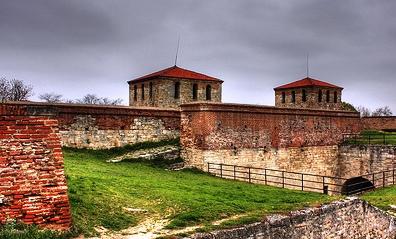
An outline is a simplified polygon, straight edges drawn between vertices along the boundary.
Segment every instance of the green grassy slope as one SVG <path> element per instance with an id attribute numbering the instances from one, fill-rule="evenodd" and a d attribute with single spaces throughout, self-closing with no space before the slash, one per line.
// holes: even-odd
<path id="1" fill-rule="evenodd" d="M 103 226 L 107 228 L 117 230 L 131 226 L 148 217 L 172 219 L 168 228 L 175 228 L 198 224 L 209 225 L 212 221 L 238 214 L 243 214 L 256 218 L 269 213 L 289 211 L 306 206 L 328 201 L 333 198 L 320 194 L 296 191 L 221 179 L 194 170 L 168 171 L 151 163 L 137 162 L 106 163 L 105 160 L 113 156 L 114 152 L 106 151 L 100 151 L 64 149 L 66 171 L 73 216 L 76 227 L 85 234 L 93 234 L 95 226 Z M 124 208 L 144 209 L 142 212 L 129 212 Z M 242 217 L 241 221 L 247 219 Z"/>

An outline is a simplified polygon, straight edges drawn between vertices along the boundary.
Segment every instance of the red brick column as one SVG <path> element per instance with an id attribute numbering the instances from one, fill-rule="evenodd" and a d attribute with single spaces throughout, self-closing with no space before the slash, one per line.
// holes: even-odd
<path id="1" fill-rule="evenodd" d="M 4 223 L 10 219 L 15 219 L 18 221 L 29 224 L 36 224 L 43 228 L 62 230 L 70 229 L 71 221 L 70 206 L 67 191 L 67 186 L 64 171 L 64 164 L 60 139 L 58 133 L 58 122 L 51 112 L 38 110 L 28 106 L 12 106 L 0 104 L 0 223 Z"/>

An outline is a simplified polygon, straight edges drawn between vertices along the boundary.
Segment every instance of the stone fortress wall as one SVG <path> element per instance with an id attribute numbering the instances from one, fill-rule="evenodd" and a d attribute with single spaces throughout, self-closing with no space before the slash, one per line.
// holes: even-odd
<path id="1" fill-rule="evenodd" d="M 178 138 L 180 125 L 180 111 L 174 109 L 158 108 L 138 108 L 122 106 L 76 105 L 78 104 L 64 104 L 30 103 L 23 102 L 21 103 L 10 103 L 6 105 L 17 105 L 32 106 L 43 109 L 50 109 L 55 113 L 59 123 L 59 129 L 62 146 L 69 147 L 99 149 L 126 146 L 124 145 L 148 141 L 158 141 Z"/>
<path id="2" fill-rule="evenodd" d="M 367 130 L 378 130 L 391 131 L 396 132 L 396 116 L 380 116 L 378 117 L 364 117 L 361 119 L 362 127 Z"/>
<path id="3" fill-rule="evenodd" d="M 180 109 L 180 105 L 186 103 L 197 101 L 204 101 L 221 102 L 221 81 L 210 81 L 187 79 L 164 77 L 136 83 L 132 82 L 129 85 L 129 106 L 137 106 L 160 107 Z M 207 87 L 210 87 L 210 99 L 207 99 Z M 176 86 L 177 82 L 179 85 L 179 90 L 175 97 Z M 193 93 L 194 89 L 195 84 L 196 93 Z"/>
<path id="4" fill-rule="evenodd" d="M 314 108 L 318 108 L 332 110 L 342 110 L 342 89 L 326 88 L 324 87 L 319 89 L 311 87 L 306 88 L 275 90 L 275 107 L 294 108 L 308 108 L 306 109 Z M 295 95 L 295 102 L 292 101 L 292 91 Z M 302 90 L 305 90 L 305 98 L 304 100 Z M 318 92 L 321 91 L 321 94 Z M 283 96 L 284 93 L 284 101 Z"/>
<path id="5" fill-rule="evenodd" d="M 57 120 L 54 113 L 49 108 L 39 109 L 26 105 L 1 105 L 0 106 L 0 224 L 16 219 L 28 224 L 36 224 L 43 228 L 62 230 L 68 229 L 71 224 L 71 218 L 69 201 L 67 193 L 67 186 L 65 177 L 61 144 Z"/>
<path id="6" fill-rule="evenodd" d="M 337 145 L 341 142 L 343 133 L 358 133 L 361 129 L 359 114 L 351 112 L 293 109 L 247 105 L 205 103 L 207 104 L 190 104 L 182 106 L 181 128 L 181 144 L 183 149 L 182 154 L 187 164 L 205 170 L 207 162 L 214 162 L 301 172 L 328 175 L 335 175 L 337 168 L 333 161 L 338 153 Z"/>

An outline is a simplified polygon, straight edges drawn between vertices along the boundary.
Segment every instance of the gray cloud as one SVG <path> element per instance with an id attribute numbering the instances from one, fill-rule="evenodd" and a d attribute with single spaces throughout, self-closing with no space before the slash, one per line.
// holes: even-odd
<path id="1" fill-rule="evenodd" d="M 93 0 L 33 0 L 0 0 L 0 54 L 0 75 L 22 79 L 34 85 L 37 94 L 52 91 L 62 93 L 68 98 L 75 98 L 91 92 L 110 97 L 122 97 L 127 102 L 127 80 L 172 65 L 178 36 L 181 35 L 180 66 L 224 79 L 224 101 L 231 102 L 273 104 L 273 87 L 305 77 L 305 55 L 310 52 L 310 76 L 344 86 L 344 99 L 356 105 L 365 105 L 372 108 L 388 104 L 396 114 L 396 97 L 393 91 L 396 72 L 396 46 L 394 42 L 396 35 L 396 2 L 390 1 L 325 0 L 279 1 L 272 0 L 228 1 L 224 0 L 208 1 L 176 0 L 165 1 Z"/>

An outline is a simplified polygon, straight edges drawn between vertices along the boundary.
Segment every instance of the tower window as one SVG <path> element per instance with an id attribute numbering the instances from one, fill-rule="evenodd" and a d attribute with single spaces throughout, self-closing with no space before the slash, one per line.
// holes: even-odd
<path id="1" fill-rule="evenodd" d="M 212 89 L 210 85 L 207 85 L 206 88 L 206 100 L 211 100 L 212 96 L 211 98 L 211 93 Z"/>
<path id="2" fill-rule="evenodd" d="M 141 86 L 142 93 L 141 91 L 141 99 L 144 100 L 145 98 L 145 94 L 144 90 L 145 92 L 145 87 L 143 83 Z"/>
<path id="3" fill-rule="evenodd" d="M 285 92 L 282 92 L 282 103 L 286 103 L 286 96 Z"/>
<path id="4" fill-rule="evenodd" d="M 149 95 L 150 101 L 153 97 L 153 84 L 151 81 L 149 84 Z"/>
<path id="5" fill-rule="evenodd" d="M 327 103 L 330 102 L 330 92 L 328 89 L 326 92 L 326 101 Z"/>
<path id="6" fill-rule="evenodd" d="M 193 84 L 192 95 L 193 100 L 197 100 L 198 98 L 198 85 L 197 84 Z"/>
<path id="7" fill-rule="evenodd" d="M 321 103 L 322 101 L 323 95 L 322 90 L 319 90 L 318 95 L 318 102 Z"/>
<path id="8" fill-rule="evenodd" d="M 307 96 L 306 91 L 304 88 L 302 91 L 302 101 L 305 102 L 307 101 Z"/>
<path id="9" fill-rule="evenodd" d="M 292 97 L 291 102 L 294 103 L 296 102 L 296 95 L 295 91 L 292 91 Z"/>
<path id="10" fill-rule="evenodd" d="M 180 97 L 180 82 L 176 82 L 174 86 L 174 97 L 175 99 L 179 99 Z"/>
<path id="11" fill-rule="evenodd" d="M 337 91 L 334 91 L 334 103 L 337 103 L 338 97 Z"/>
<path id="12" fill-rule="evenodd" d="M 133 98 L 134 96 L 134 101 L 137 101 L 137 85 L 134 85 L 134 95 Z"/>

